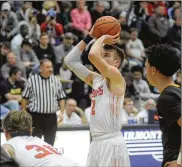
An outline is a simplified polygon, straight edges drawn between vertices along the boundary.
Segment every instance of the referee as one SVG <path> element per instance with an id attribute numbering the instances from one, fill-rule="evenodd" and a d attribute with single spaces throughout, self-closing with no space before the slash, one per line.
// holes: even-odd
<path id="1" fill-rule="evenodd" d="M 23 99 L 22 102 L 22 108 L 23 110 L 27 110 L 32 116 L 34 129 L 33 130 L 33 136 L 36 136 L 40 138 L 44 135 L 44 140 L 51 145 L 55 144 L 54 143 L 56 133 L 57 129 L 57 119 L 56 112 L 58 109 L 58 104 L 62 110 L 60 111 L 64 111 L 64 102 L 65 94 L 64 92 L 61 84 L 57 77 L 52 74 L 53 72 L 53 67 L 51 61 L 46 59 L 44 59 L 40 61 L 40 72 L 41 73 L 30 76 L 28 80 L 25 88 L 22 94 Z"/>
<path id="2" fill-rule="evenodd" d="M 150 47 L 146 50 L 146 55 L 148 56 L 147 60 L 145 64 L 146 68 L 147 79 L 151 85 L 155 86 L 159 91 L 161 93 L 158 99 L 157 109 L 158 111 L 158 116 L 161 132 L 162 130 L 163 159 L 162 167 L 181 167 L 181 152 L 180 148 L 181 144 L 181 90 L 177 84 L 176 86 L 172 78 L 172 76 L 180 69 L 181 65 L 181 54 L 179 50 L 175 48 L 165 44 L 161 44 L 159 45 L 154 45 Z"/>

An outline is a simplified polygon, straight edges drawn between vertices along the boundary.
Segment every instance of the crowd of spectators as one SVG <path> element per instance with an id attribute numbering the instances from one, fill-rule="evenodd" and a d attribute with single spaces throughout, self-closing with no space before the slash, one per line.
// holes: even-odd
<path id="1" fill-rule="evenodd" d="M 153 44 L 166 43 L 181 50 L 181 1 L 175 1 L 92 1 L 78 0 L 74 2 L 64 1 L 1 1 L 0 4 L 1 8 L 0 15 L 0 40 L 1 44 L 0 59 L 0 75 L 1 117 L 2 117 L 11 110 L 15 110 L 20 107 L 21 93 L 29 76 L 39 72 L 39 63 L 41 59 L 48 59 L 52 62 L 54 69 L 54 75 L 57 75 L 62 83 L 67 96 L 66 104 L 64 113 L 58 120 L 58 124 L 82 124 L 89 123 L 89 113 L 91 110 L 90 98 L 92 89 L 73 74 L 66 66 L 63 62 L 64 58 L 77 42 L 87 35 L 90 29 L 97 19 L 103 16 L 109 15 L 118 19 L 122 29 L 120 39 L 117 44 L 124 52 L 126 56 L 121 71 L 126 81 L 126 92 L 123 110 L 124 110 L 123 121 L 125 124 L 132 123 L 151 123 L 149 111 L 156 112 L 156 104 L 159 94 L 158 90 L 147 82 L 145 78 L 145 69 L 144 65 L 146 60 L 145 49 Z M 89 62 L 87 55 L 92 44 L 83 52 L 82 61 L 90 70 L 96 70 Z M 174 77 L 175 83 L 181 86 L 181 72 L 179 71 Z"/>

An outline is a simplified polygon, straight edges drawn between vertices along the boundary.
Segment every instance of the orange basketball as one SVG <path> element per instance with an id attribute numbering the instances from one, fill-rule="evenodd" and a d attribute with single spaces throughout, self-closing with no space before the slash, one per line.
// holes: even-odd
<path id="1" fill-rule="evenodd" d="M 116 36 L 116 34 L 121 32 L 121 27 L 119 22 L 118 21 L 118 20 L 111 16 L 104 16 L 96 20 L 95 24 L 94 25 L 93 35 L 97 38 L 99 38 L 101 36 L 106 34 L 114 36 L 115 34 Z"/>

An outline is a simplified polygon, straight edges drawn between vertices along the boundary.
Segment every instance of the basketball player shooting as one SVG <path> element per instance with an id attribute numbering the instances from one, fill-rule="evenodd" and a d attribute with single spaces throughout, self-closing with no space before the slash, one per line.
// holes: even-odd
<path id="1" fill-rule="evenodd" d="M 90 147 L 89 154 L 87 160 L 87 166 L 118 167 L 130 167 L 130 163 L 127 148 L 123 137 L 121 131 L 122 126 L 121 122 L 123 101 L 124 100 L 125 86 L 125 81 L 118 69 L 120 68 L 124 59 L 124 55 L 123 51 L 116 46 L 114 44 L 118 41 L 120 29 L 113 35 L 102 35 L 95 29 L 96 25 L 94 25 L 89 33 L 89 35 L 77 44 L 70 53 L 66 56 L 64 61 L 69 68 L 71 70 L 82 80 L 93 88 L 92 95 L 92 111 L 90 121 L 90 129 L 92 138 L 92 142 Z M 80 63 L 81 55 L 84 50 L 86 46 L 94 37 L 98 38 L 93 45 L 89 53 L 88 57 L 92 64 L 96 67 L 100 74 L 90 71 L 84 66 Z M 106 26 L 104 30 L 108 31 Z"/>

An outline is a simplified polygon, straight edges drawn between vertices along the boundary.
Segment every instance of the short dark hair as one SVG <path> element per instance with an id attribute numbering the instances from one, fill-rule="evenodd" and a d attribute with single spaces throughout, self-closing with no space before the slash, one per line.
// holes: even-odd
<path id="1" fill-rule="evenodd" d="M 44 36 L 48 36 L 48 34 L 44 32 L 42 34 L 41 32 L 40 38 L 42 38 Z"/>
<path id="2" fill-rule="evenodd" d="M 128 32 L 124 31 L 122 31 L 120 35 L 120 39 L 123 40 L 129 40 L 130 38 L 130 34 Z"/>
<path id="3" fill-rule="evenodd" d="M 130 33 L 135 32 L 139 33 L 138 32 L 138 29 L 136 28 L 131 28 L 130 31 Z"/>
<path id="4" fill-rule="evenodd" d="M 138 66 L 133 66 L 131 69 L 131 71 L 132 73 L 137 72 L 141 72 L 143 75 L 143 68 L 142 67 L 137 65 Z"/>
<path id="5" fill-rule="evenodd" d="M 17 67 L 12 67 L 9 72 L 9 76 L 11 77 L 14 73 L 16 76 L 17 72 L 19 72 L 21 70 Z"/>
<path id="6" fill-rule="evenodd" d="M 146 56 L 147 54 L 149 64 L 154 67 L 158 69 L 162 75 L 163 74 L 165 76 L 170 77 L 181 68 L 181 53 L 178 49 L 171 46 L 172 45 L 164 44 L 159 44 L 157 45 L 153 45 L 150 47 L 146 49 Z"/>
<path id="7" fill-rule="evenodd" d="M 11 50 L 11 47 L 10 42 L 6 41 L 1 43 L 1 48 L 3 46 L 5 48 Z"/>
<path id="8" fill-rule="evenodd" d="M 117 54 L 120 59 L 120 64 L 118 68 L 120 68 L 125 58 L 125 55 L 122 49 L 121 50 L 118 46 L 114 45 L 107 45 L 107 44 L 103 46 L 103 49 L 106 50 L 112 50 L 116 51 Z"/>
<path id="9" fill-rule="evenodd" d="M 32 40 L 30 39 L 25 39 L 22 41 L 22 45 L 21 45 L 23 48 L 23 45 L 27 45 L 31 47 L 32 47 Z"/>

